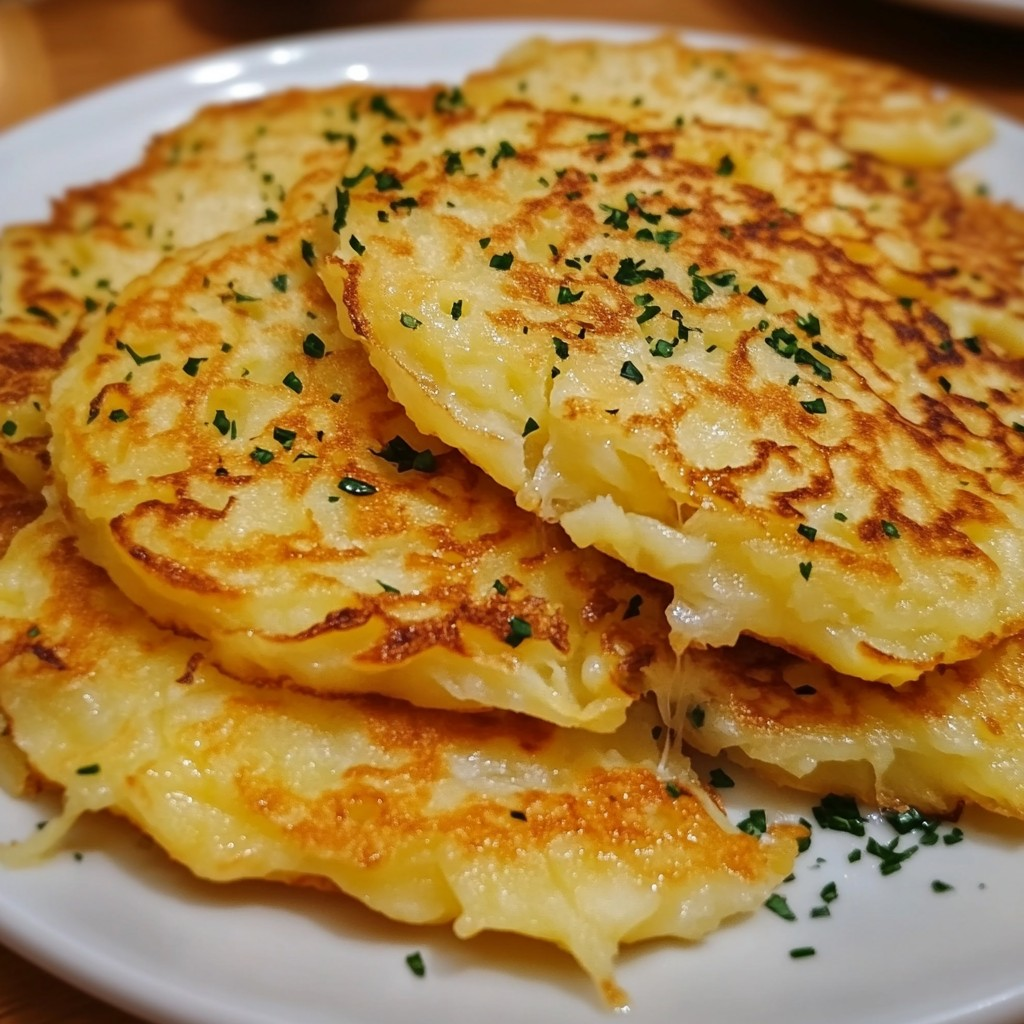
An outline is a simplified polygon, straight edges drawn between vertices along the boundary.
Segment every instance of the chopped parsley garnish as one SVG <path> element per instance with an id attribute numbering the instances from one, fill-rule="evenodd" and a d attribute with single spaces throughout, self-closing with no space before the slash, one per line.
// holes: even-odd
<path id="1" fill-rule="evenodd" d="M 412 973 L 417 977 L 424 977 L 426 972 L 426 968 L 421 954 L 417 951 L 408 955 L 405 959 L 407 965 Z"/>
<path id="2" fill-rule="evenodd" d="M 827 904 L 835 901 L 838 897 L 838 892 L 836 884 L 833 882 L 828 882 L 820 892 L 820 898 Z"/>
<path id="3" fill-rule="evenodd" d="M 831 347 L 821 342 L 816 341 L 812 343 L 812 348 L 829 358 L 841 362 L 846 361 L 846 356 L 833 350 Z"/>
<path id="4" fill-rule="evenodd" d="M 664 271 L 661 267 L 644 268 L 645 260 L 636 261 L 628 257 L 621 260 L 613 279 L 618 283 L 627 286 L 633 286 L 641 284 L 644 280 L 659 280 L 664 278 Z"/>
<path id="5" fill-rule="evenodd" d="M 99 763 L 93 763 L 81 766 L 76 769 L 76 774 L 83 776 L 94 775 L 99 773 L 101 769 Z"/>
<path id="6" fill-rule="evenodd" d="M 900 531 L 896 525 L 886 520 L 881 520 L 881 528 L 883 533 L 888 537 L 892 539 L 898 539 L 900 536 Z"/>
<path id="7" fill-rule="evenodd" d="M 746 295 L 756 302 L 763 305 L 767 303 L 768 299 L 762 289 L 759 286 L 755 285 L 747 291 Z"/>
<path id="8" fill-rule="evenodd" d="M 954 887 L 950 884 L 939 880 L 933 880 L 931 884 L 931 888 L 934 893 L 941 893 L 951 891 Z"/>
<path id="9" fill-rule="evenodd" d="M 796 316 L 796 324 L 804 333 L 811 337 L 820 335 L 820 322 L 816 315 L 812 313 L 808 313 L 805 317 Z"/>
<path id="10" fill-rule="evenodd" d="M 814 947 L 808 946 L 792 948 L 789 952 L 789 956 L 794 959 L 807 958 L 816 955 L 816 951 Z"/>
<path id="11" fill-rule="evenodd" d="M 336 187 L 336 207 L 333 219 L 332 227 L 335 232 L 340 231 L 346 224 L 350 203 L 350 196 L 348 191 Z M 305 243 L 303 243 L 303 256 L 306 257 L 305 248 Z M 310 247 L 310 253 L 312 253 L 312 247 Z"/>
<path id="12" fill-rule="evenodd" d="M 13 437 L 17 430 L 17 425 L 15 421 L 11 420 L 6 420 L 0 429 L 5 437 Z"/>
<path id="13" fill-rule="evenodd" d="M 297 394 L 301 393 L 303 389 L 303 385 L 301 381 L 293 371 L 289 371 L 289 373 L 283 378 L 282 383 Z"/>
<path id="14" fill-rule="evenodd" d="M 275 290 L 282 293 L 287 292 L 289 279 L 287 274 L 282 273 L 271 278 L 271 283 Z"/>
<path id="15" fill-rule="evenodd" d="M 307 240 L 302 240 L 300 246 L 300 250 L 302 258 L 307 265 L 312 266 L 315 258 L 315 251 L 311 242 Z"/>
<path id="16" fill-rule="evenodd" d="M 508 159 L 516 156 L 516 150 L 508 141 L 502 140 L 499 144 L 496 152 L 491 161 L 491 165 L 492 169 L 496 169 L 499 162 L 503 159 Z"/>
<path id="17" fill-rule="evenodd" d="M 737 828 L 746 833 L 753 836 L 758 837 L 764 834 L 767 830 L 767 823 L 766 812 L 762 809 L 755 809 L 750 811 L 748 817 L 737 823 Z"/>
<path id="18" fill-rule="evenodd" d="M 804 580 L 809 580 L 813 567 L 813 563 L 809 561 L 799 563 L 799 571 Z"/>
<path id="19" fill-rule="evenodd" d="M 417 329 L 421 324 L 423 322 L 410 314 L 403 312 L 400 316 L 400 324 L 408 329 L 413 330 Z"/>
<path id="20" fill-rule="evenodd" d="M 683 794 L 681 789 L 674 781 L 670 781 L 665 784 L 665 791 L 673 801 L 677 799 Z"/>
<path id="21" fill-rule="evenodd" d="M 465 107 L 465 101 L 464 96 L 460 88 L 456 86 L 449 91 L 441 90 L 435 94 L 433 106 L 436 113 L 448 113 L 460 108 Z"/>
<path id="22" fill-rule="evenodd" d="M 574 292 L 567 285 L 561 285 L 558 290 L 557 299 L 557 304 L 571 304 L 577 302 L 583 297 L 584 291 Z"/>
<path id="23" fill-rule="evenodd" d="M 372 454 L 394 465 L 400 474 L 414 470 L 425 473 L 433 473 L 436 469 L 436 458 L 431 449 L 415 450 L 402 436 L 397 435 L 391 439 L 378 451 L 371 449 Z"/>
<path id="24" fill-rule="evenodd" d="M 852 797 L 828 793 L 822 800 L 820 804 L 813 807 L 812 811 L 819 826 L 834 830 L 847 832 L 856 836 L 863 836 L 865 832 L 864 823 L 866 819 L 862 815 L 856 802 Z"/>
<path id="25" fill-rule="evenodd" d="M 296 438 L 296 432 L 292 430 L 275 426 L 273 430 L 273 439 L 281 445 L 285 450 L 290 451 Z"/>
<path id="26" fill-rule="evenodd" d="M 512 647 L 517 647 L 526 639 L 532 637 L 532 629 L 529 623 L 525 620 L 517 616 L 513 616 L 508 620 L 509 632 L 505 638 L 505 643 Z"/>
<path id="27" fill-rule="evenodd" d="M 365 253 L 366 246 L 353 234 L 349 239 L 349 244 L 352 249 L 357 255 L 361 255 Z"/>
<path id="28" fill-rule="evenodd" d="M 361 480 L 352 477 L 346 476 L 339 481 L 338 488 L 347 494 L 354 496 L 368 496 L 377 492 L 377 488 L 373 485 Z"/>
<path id="29" fill-rule="evenodd" d="M 277 212 L 269 208 L 264 210 L 264 214 L 255 221 L 256 224 L 265 223 L 275 223 L 279 218 Z"/>
<path id="30" fill-rule="evenodd" d="M 822 415 L 827 412 L 826 406 L 824 400 L 820 397 L 810 401 L 801 401 L 800 403 L 806 412 L 813 414 Z"/>
<path id="31" fill-rule="evenodd" d="M 539 425 L 535 419 L 530 416 L 526 421 L 522 432 L 522 436 L 525 437 L 539 429 Z"/>
<path id="32" fill-rule="evenodd" d="M 42 319 L 51 325 L 57 325 L 58 319 L 54 314 L 40 306 L 33 305 L 26 308 L 26 312 L 31 315 Z"/>
<path id="33" fill-rule="evenodd" d="M 212 422 L 216 429 L 223 435 L 231 434 L 233 439 L 235 435 L 235 421 L 229 419 L 223 409 L 217 409 Z"/>
<path id="34" fill-rule="evenodd" d="M 555 352 L 558 357 L 563 360 L 567 359 L 569 355 L 569 346 L 567 342 L 560 338 L 556 337 L 552 337 L 552 341 L 554 346 Z"/>
<path id="35" fill-rule="evenodd" d="M 112 422 L 119 423 L 126 421 L 129 417 L 128 412 L 122 408 L 118 408 L 111 411 L 109 415 L 109 418 Z"/>
<path id="36" fill-rule="evenodd" d="M 506 584 L 499 579 L 495 579 L 492 585 L 493 588 L 498 594 L 503 596 L 507 594 L 508 588 Z"/>
<path id="37" fill-rule="evenodd" d="M 382 94 L 377 94 L 370 98 L 369 106 L 370 110 L 383 116 L 389 120 L 398 121 L 402 121 L 405 119 L 395 111 L 390 105 L 386 97 Z"/>
<path id="38" fill-rule="evenodd" d="M 385 593 L 397 595 L 401 593 L 399 589 L 379 579 L 375 580 Z"/>
<path id="39" fill-rule="evenodd" d="M 133 350 L 131 346 L 119 340 L 116 343 L 116 349 L 127 352 L 137 366 L 143 365 L 150 362 L 158 361 L 162 358 L 158 352 L 147 356 L 141 356 Z"/>
<path id="40" fill-rule="evenodd" d="M 873 838 L 869 837 L 865 848 L 868 853 L 880 858 L 880 872 L 884 875 L 891 874 L 901 869 L 903 863 L 917 852 L 919 848 L 915 845 L 902 850 L 897 849 L 900 839 L 899 835 L 887 844 L 882 844 Z"/>
<path id="41" fill-rule="evenodd" d="M 644 377 L 641 372 L 631 361 L 627 360 L 622 365 L 620 372 L 620 376 L 630 381 L 635 384 L 643 383 Z"/>
<path id="42" fill-rule="evenodd" d="M 735 782 L 723 769 L 715 767 L 711 771 L 709 777 L 710 784 L 716 788 L 731 788 L 735 786 Z"/>
<path id="43" fill-rule="evenodd" d="M 462 315 L 463 305 L 463 300 L 459 299 L 453 302 L 450 311 L 451 318 L 456 321 L 460 319 Z"/>
<path id="44" fill-rule="evenodd" d="M 317 359 L 323 358 L 326 352 L 325 344 L 321 338 L 314 333 L 308 334 L 303 343 L 303 351 L 307 356 Z"/>
<path id="45" fill-rule="evenodd" d="M 783 919 L 789 921 L 796 921 L 796 916 L 790 907 L 785 897 L 777 893 L 773 893 L 764 903 L 765 907 Z"/>
<path id="46" fill-rule="evenodd" d="M 510 251 L 504 253 L 492 255 L 489 262 L 490 267 L 497 270 L 506 271 L 510 268 L 514 260 L 514 254 Z"/>
<path id="47" fill-rule="evenodd" d="M 257 447 L 250 452 L 250 458 L 255 462 L 259 464 L 264 465 L 268 463 L 274 459 L 274 453 L 261 447 Z"/>
<path id="48" fill-rule="evenodd" d="M 798 525 L 797 532 L 808 540 L 812 542 L 815 540 L 817 531 L 814 527 L 802 523 Z"/>
<path id="49" fill-rule="evenodd" d="M 694 728 L 699 729 L 703 727 L 706 717 L 706 713 L 704 708 L 701 704 L 696 704 L 687 711 L 686 717 L 690 721 Z"/>

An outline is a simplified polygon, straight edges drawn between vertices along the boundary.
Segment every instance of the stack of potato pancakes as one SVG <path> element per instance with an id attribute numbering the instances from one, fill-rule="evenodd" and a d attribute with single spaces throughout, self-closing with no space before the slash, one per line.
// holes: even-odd
<path id="1" fill-rule="evenodd" d="M 525 933 L 566 947 L 616 1005 L 613 961 L 620 943 L 661 935 L 694 939 L 761 902 L 790 871 L 804 829 L 783 821 L 759 836 L 735 828 L 690 767 L 686 749 L 725 755 L 784 785 L 853 795 L 870 806 L 949 814 L 965 803 L 1024 818 L 1024 215 L 955 180 L 949 168 L 990 138 L 981 112 L 899 71 L 821 56 L 696 51 L 668 38 L 631 45 L 532 41 L 461 84 L 412 89 L 349 85 L 207 110 L 150 145 L 141 164 L 109 182 L 67 193 L 47 223 L 7 228 L 0 244 L 1 479 L 0 692 L 8 779 L 62 788 L 66 812 L 3 856 L 9 863 L 37 858 L 85 811 L 123 814 L 198 875 L 219 881 L 253 876 L 337 888 L 396 919 Z"/>

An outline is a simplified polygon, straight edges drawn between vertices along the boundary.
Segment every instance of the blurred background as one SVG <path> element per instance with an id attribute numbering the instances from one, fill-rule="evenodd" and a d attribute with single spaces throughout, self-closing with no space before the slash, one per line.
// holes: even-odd
<path id="1" fill-rule="evenodd" d="M 479 17 L 481 5 L 474 0 L 304 0 L 292 3 L 229 0 L 0 0 L 0 127 L 95 88 L 156 67 L 235 44 L 281 35 L 370 24 Z M 588 17 L 730 31 L 830 48 L 897 62 L 935 78 L 969 89 L 994 106 L 1024 116 L 1024 0 L 914 0 L 914 5 L 888 0 L 853 0 L 827 4 L 811 0 L 634 0 L 627 5 L 606 0 L 494 0 L 485 6 L 489 17 Z"/>

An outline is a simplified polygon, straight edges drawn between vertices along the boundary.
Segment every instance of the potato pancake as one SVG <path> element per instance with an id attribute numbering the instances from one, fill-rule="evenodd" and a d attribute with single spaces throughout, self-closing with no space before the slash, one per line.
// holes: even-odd
<path id="1" fill-rule="evenodd" d="M 432 707 L 502 707 L 563 724 L 610 731 L 622 722 L 627 707 L 643 690 L 671 691 L 677 669 L 664 621 L 668 590 L 598 553 L 577 550 L 560 531 L 516 507 L 511 495 L 446 446 L 422 435 L 387 394 L 357 343 L 339 334 L 334 306 L 310 263 L 331 236 L 330 225 L 280 222 L 271 237 L 258 225 L 171 258 L 124 291 L 116 308 L 89 333 L 54 385 L 51 410 L 54 471 L 86 555 L 107 569 L 117 584 L 160 623 L 207 637 L 227 670 L 289 679 L 318 690 L 378 692 Z"/>
<path id="2" fill-rule="evenodd" d="M 140 164 L 108 181 L 73 189 L 57 201 L 47 223 L 8 226 L 0 237 L 0 418 L 8 425 L 0 436 L 0 459 L 30 487 L 40 489 L 47 468 L 45 408 L 51 380 L 88 325 L 96 320 L 131 280 L 153 268 L 167 253 L 260 221 L 271 226 L 278 217 L 286 191 L 313 168 L 341 166 L 348 154 L 366 143 L 406 137 L 445 92 L 438 87 L 381 91 L 361 84 L 319 90 L 294 90 L 257 100 L 205 109 L 180 127 L 152 140 Z"/>
<path id="3" fill-rule="evenodd" d="M 746 632 L 857 677 L 899 684 L 939 664 L 969 657 L 1024 626 L 1024 495 L 1021 491 L 1024 415 L 1019 399 L 1024 366 L 1000 336 L 960 336 L 923 300 L 897 299 L 868 272 L 764 191 L 676 155 L 675 134 L 596 132 L 594 119 L 511 105 L 454 122 L 385 167 L 370 168 L 340 184 L 328 204 L 342 244 L 321 269 L 347 329 L 361 338 L 375 366 L 418 427 L 459 448 L 546 520 L 560 522 L 577 544 L 596 546 L 675 587 L 670 619 L 676 644 L 729 645 Z M 402 216 L 380 217 L 401 200 Z"/>
<path id="4" fill-rule="evenodd" d="M 893 163 L 917 167 L 946 167 L 988 142 L 993 131 L 988 116 L 964 96 L 938 89 L 934 84 L 897 67 L 826 53 L 783 53 L 752 48 L 736 51 L 694 48 L 668 35 L 657 39 L 625 44 L 593 40 L 557 42 L 542 38 L 531 39 L 505 54 L 495 67 L 470 74 L 463 89 L 470 104 L 493 107 L 510 98 L 523 99 L 539 107 L 610 117 L 647 129 L 698 124 L 769 131 L 785 124 L 810 126 L 849 151 L 867 153 Z"/>
<path id="5" fill-rule="evenodd" d="M 967 802 L 1010 817 L 1024 818 L 1024 639 L 1014 637 L 971 660 L 938 668 L 898 689 L 863 683 L 749 639 L 728 650 L 693 651 L 684 658 L 686 703 L 673 718 L 688 745 L 711 755 L 723 753 L 778 783 L 818 793 L 849 793 L 870 806 L 899 809 L 911 806 L 927 814 L 951 814 Z"/>
<path id="6" fill-rule="evenodd" d="M 54 844 L 82 812 L 108 810 L 126 816 L 200 877 L 217 881 L 252 878 L 335 887 L 390 917 L 419 924 L 451 921 L 462 938 L 490 929 L 517 932 L 556 943 L 571 952 L 614 1006 L 625 1001 L 612 976 L 618 944 L 663 935 L 695 940 L 732 915 L 755 909 L 792 868 L 800 827 L 780 824 L 759 840 L 732 827 L 703 790 L 684 757 L 662 752 L 650 733 L 655 720 L 644 705 L 636 705 L 625 728 L 609 736 L 563 729 L 513 714 L 427 711 L 377 697 L 318 698 L 264 681 L 245 684 L 218 673 L 205 643 L 159 630 L 79 555 L 59 515 L 51 512 L 18 534 L 0 567 L 0 703 L 14 740 L 40 777 L 64 789 L 64 813 L 24 843 L 0 851 L 5 863 L 29 863 Z"/>

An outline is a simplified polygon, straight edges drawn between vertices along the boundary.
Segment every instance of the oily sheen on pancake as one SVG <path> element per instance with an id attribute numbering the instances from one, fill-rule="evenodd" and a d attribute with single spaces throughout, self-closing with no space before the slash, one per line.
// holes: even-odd
<path id="1" fill-rule="evenodd" d="M 53 468 L 85 553 L 158 622 L 210 638 L 218 662 L 231 671 L 285 678 L 317 690 L 385 693 L 431 707 L 507 707 L 563 724 L 608 731 L 621 723 L 627 707 L 644 689 L 672 690 L 677 666 L 664 627 L 665 588 L 594 551 L 579 551 L 560 531 L 516 507 L 511 496 L 457 453 L 418 432 L 372 371 L 359 345 L 338 333 L 334 306 L 311 266 L 314 251 L 327 244 L 331 225 L 280 223 L 268 240 L 266 227 L 257 225 L 169 259 L 124 291 L 117 307 L 88 334 L 52 389 Z"/>
<path id="2" fill-rule="evenodd" d="M 544 518 L 560 522 L 578 545 L 594 545 L 675 587 L 670 617 L 677 644 L 727 645 L 747 632 L 861 678 L 903 683 L 939 663 L 964 659 L 1019 629 L 1024 620 L 1020 410 L 1013 396 L 1021 383 L 1021 364 L 996 337 L 958 337 L 927 302 L 899 301 L 864 268 L 761 190 L 735 181 L 719 167 L 689 161 L 676 134 L 614 132 L 590 119 L 510 104 L 487 114 L 458 119 L 385 169 L 398 184 L 382 194 L 371 174 L 353 175 L 330 202 L 341 245 L 321 273 L 339 305 L 343 328 L 362 338 L 372 362 L 419 427 L 461 449 Z M 401 217 L 378 217 L 398 196 L 409 205 Z"/>
<path id="3" fill-rule="evenodd" d="M 1016 818 L 1024 818 L 1024 644 L 1018 635 L 968 661 L 938 668 L 898 689 L 866 684 L 752 640 L 742 640 L 735 648 L 689 652 L 681 669 L 687 681 L 686 700 L 673 719 L 688 745 L 713 756 L 722 753 L 779 783 L 818 793 L 851 793 L 870 807 L 915 808 L 926 814 L 951 814 L 967 803 Z"/>
<path id="4" fill-rule="evenodd" d="M 130 281 L 153 268 L 167 253 L 258 222 L 271 226 L 278 218 L 286 192 L 300 177 L 319 167 L 334 168 L 368 140 L 379 145 L 382 133 L 397 139 L 415 130 L 415 123 L 433 108 L 439 88 L 389 89 L 386 98 L 368 85 L 344 85 L 321 90 L 294 90 L 251 101 L 203 109 L 182 126 L 153 138 L 139 164 L 110 180 L 73 189 L 56 201 L 48 222 L 7 226 L 0 238 L 0 415 L 10 426 L 0 434 L 0 459 L 30 487 L 40 489 L 48 466 L 46 410 L 50 382 L 86 328 L 104 313 Z"/>
<path id="5" fill-rule="evenodd" d="M 24 843 L 0 852 L 5 863 L 29 863 L 53 845 L 82 812 L 109 810 L 129 818 L 195 874 L 216 881 L 257 878 L 340 889 L 390 917 L 414 923 L 452 922 L 464 938 L 487 929 L 517 932 L 556 943 L 571 952 L 614 1006 L 626 999 L 613 980 L 613 960 L 620 944 L 662 935 L 694 940 L 738 912 L 754 910 L 792 868 L 799 827 L 780 825 L 759 839 L 735 829 L 714 806 L 681 755 L 662 753 L 650 732 L 655 719 L 637 704 L 624 728 L 610 736 L 559 728 L 517 715 L 427 711 L 377 697 L 319 698 L 266 683 L 247 685 L 219 674 L 204 643 L 158 629 L 118 592 L 99 570 L 79 557 L 60 516 L 52 511 L 18 535 L 0 566 L 0 702 L 10 735 L 40 777 L 64 789 L 64 813 Z"/>

